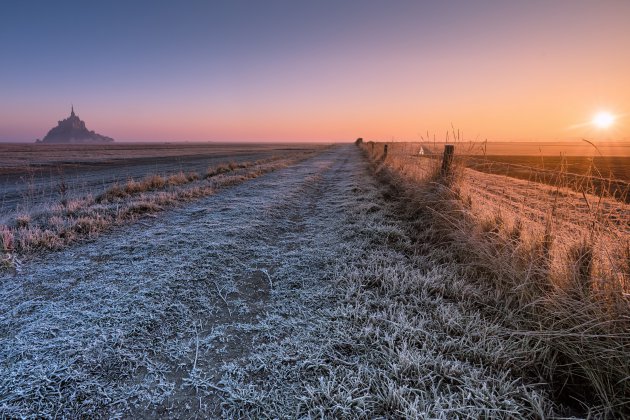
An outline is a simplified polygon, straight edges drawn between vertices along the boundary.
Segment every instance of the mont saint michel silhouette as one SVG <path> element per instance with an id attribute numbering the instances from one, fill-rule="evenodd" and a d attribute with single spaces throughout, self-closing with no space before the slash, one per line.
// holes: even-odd
<path id="1" fill-rule="evenodd" d="M 63 120 L 58 121 L 58 125 L 50 130 L 42 140 L 37 140 L 37 143 L 106 143 L 113 142 L 114 139 L 94 132 L 87 129 L 84 121 L 83 121 L 76 115 L 72 105 L 71 108 L 71 113 L 69 117 Z"/>

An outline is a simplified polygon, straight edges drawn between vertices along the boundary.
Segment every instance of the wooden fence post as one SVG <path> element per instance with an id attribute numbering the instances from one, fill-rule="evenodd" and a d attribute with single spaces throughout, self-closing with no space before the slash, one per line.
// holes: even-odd
<path id="1" fill-rule="evenodd" d="M 385 145 L 384 146 L 383 158 L 384 160 L 387 156 L 388 150 L 388 146 L 387 144 Z"/>
<path id="2" fill-rule="evenodd" d="M 454 154 L 454 145 L 447 144 L 444 149 L 443 160 L 442 164 L 441 171 L 442 176 L 445 176 L 449 174 L 451 170 L 451 167 Z"/>

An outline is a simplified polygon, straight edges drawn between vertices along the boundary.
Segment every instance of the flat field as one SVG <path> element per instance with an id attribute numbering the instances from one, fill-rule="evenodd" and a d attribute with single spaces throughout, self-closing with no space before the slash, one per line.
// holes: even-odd
<path id="1" fill-rule="evenodd" d="M 473 156 L 469 160 L 468 166 L 478 170 L 491 171 L 502 171 L 513 176 L 518 177 L 528 169 L 533 169 L 540 173 L 545 171 L 552 172 L 563 172 L 568 174 L 589 175 L 630 181 L 630 157 L 620 156 L 569 156 L 565 157 L 559 156 L 547 156 L 505 155 L 487 155 L 482 157 Z"/>
<path id="2" fill-rule="evenodd" d="M 182 171 L 203 173 L 209 167 L 222 162 L 236 162 L 253 161 L 302 150 L 310 150 L 322 146 L 311 144 L 229 144 L 207 143 L 138 143 L 103 145 L 56 145 L 0 143 L 0 214 L 5 216 L 23 212 L 31 212 L 41 206 L 58 200 L 59 190 L 62 185 L 69 199 L 90 194 L 96 195 L 117 183 L 123 183 L 131 178 L 136 179 L 151 174 L 168 175 Z"/>
<path id="3" fill-rule="evenodd" d="M 630 142 L 626 141 L 592 141 L 578 140 L 576 141 L 559 141 L 555 142 L 545 141 L 517 142 L 461 142 L 463 153 L 477 155 L 526 156 L 558 156 L 562 155 L 567 156 L 605 156 L 630 157 Z"/>
<path id="4" fill-rule="evenodd" d="M 466 166 L 475 170 L 491 174 L 503 175 L 519 179 L 553 185 L 562 184 L 579 192 L 584 191 L 596 194 L 605 193 L 627 202 L 630 198 L 630 157 L 620 156 L 596 156 L 592 157 L 582 156 L 522 156 L 488 155 L 483 157 L 469 156 L 462 159 Z"/>
<path id="5" fill-rule="evenodd" d="M 602 192 L 627 202 L 630 198 L 630 142 L 605 142 L 567 141 L 563 142 L 455 142 L 456 154 L 460 163 L 472 169 L 486 173 L 500 175 L 550 185 L 562 184 L 579 192 L 583 191 L 598 194 Z M 445 143 L 427 143 L 398 144 L 394 146 L 394 153 L 401 152 L 417 155 L 421 145 L 426 156 L 440 158 Z"/>

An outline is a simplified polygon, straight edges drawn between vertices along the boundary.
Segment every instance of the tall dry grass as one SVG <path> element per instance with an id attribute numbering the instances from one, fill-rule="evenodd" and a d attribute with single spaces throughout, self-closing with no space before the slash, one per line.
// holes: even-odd
<path id="1" fill-rule="evenodd" d="M 418 156 L 419 146 L 389 143 L 386 156 L 383 144 L 370 142 L 360 145 L 373 163 L 374 170 L 387 187 L 385 195 L 397 205 L 400 217 L 416 232 L 417 247 L 439 247 L 449 252 L 443 263 L 458 265 L 460 274 L 475 288 L 465 290 L 445 284 L 445 292 L 457 299 L 473 299 L 491 317 L 498 317 L 512 335 L 523 337 L 537 354 L 538 363 L 525 367 L 531 376 L 548 382 L 557 400 L 587 415 L 610 417 L 630 415 L 630 242 L 629 237 L 630 207 L 600 189 L 597 195 L 588 190 L 576 191 L 575 187 L 563 183 L 564 176 L 559 172 L 555 185 L 545 185 L 481 173 L 467 169 L 461 157 L 456 156 L 454 169 L 445 176 L 440 173 L 440 155 Z"/>

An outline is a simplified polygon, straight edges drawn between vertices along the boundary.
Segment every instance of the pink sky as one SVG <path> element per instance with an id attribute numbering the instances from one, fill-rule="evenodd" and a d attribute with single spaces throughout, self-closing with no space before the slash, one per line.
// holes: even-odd
<path id="1" fill-rule="evenodd" d="M 488 1 L 441 4 L 416 2 L 384 4 L 372 1 L 355 7 L 345 3 L 325 2 L 320 5 L 297 5 L 292 2 L 271 3 L 265 6 L 251 2 L 248 7 L 197 5 L 185 11 L 164 4 L 148 12 L 141 8 L 122 11 L 103 5 L 57 11 L 62 24 L 51 25 L 47 12 L 33 15 L 32 10 L 8 10 L 0 38 L 9 52 L 0 70 L 3 95 L 0 101 L 0 141 L 33 141 L 69 114 L 70 102 L 90 129 L 122 141 L 211 140 L 320 141 L 351 140 L 359 136 L 377 140 L 416 140 L 427 132 L 442 137 L 453 125 L 463 131 L 467 139 L 513 140 L 591 139 L 630 139 L 630 84 L 626 75 L 630 66 L 630 1 L 556 1 L 508 2 Z M 94 33 L 72 28 L 72 22 L 99 19 L 104 26 L 116 21 L 118 31 Z M 617 115 L 615 125 L 604 131 L 587 122 L 601 109 Z"/>

